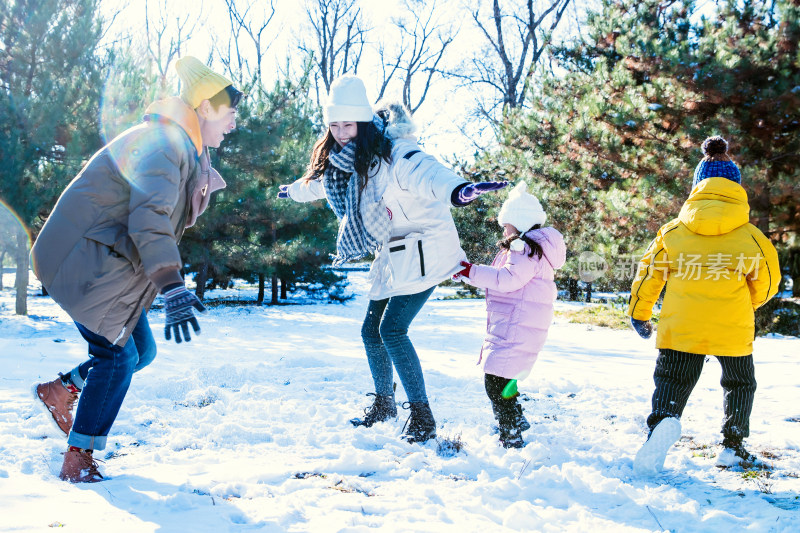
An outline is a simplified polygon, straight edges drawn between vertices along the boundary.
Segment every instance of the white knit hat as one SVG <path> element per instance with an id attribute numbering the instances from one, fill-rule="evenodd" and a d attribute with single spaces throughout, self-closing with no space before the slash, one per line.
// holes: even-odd
<path id="1" fill-rule="evenodd" d="M 371 122 L 373 117 L 373 109 L 367 97 L 365 85 L 361 79 L 352 75 L 344 75 L 336 79 L 331 85 L 324 111 L 325 124 L 329 124 L 333 122 Z"/>
<path id="2" fill-rule="evenodd" d="M 524 233 L 537 224 L 543 225 L 545 223 L 547 216 L 537 198 L 527 192 L 527 184 L 523 181 L 518 184 L 509 192 L 508 199 L 504 202 L 498 215 L 498 221 L 501 226 L 504 224 L 510 224 L 516 228 L 520 233 Z"/>

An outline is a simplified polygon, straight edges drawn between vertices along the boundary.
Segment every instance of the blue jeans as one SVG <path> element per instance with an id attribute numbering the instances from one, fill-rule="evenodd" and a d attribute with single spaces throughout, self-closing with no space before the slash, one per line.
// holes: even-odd
<path id="1" fill-rule="evenodd" d="M 149 365 L 154 359 L 157 353 L 155 341 L 148 323 L 145 312 L 143 312 L 132 333 L 131 338 L 136 346 L 138 354 L 138 361 L 134 369 L 134 373 Z M 71 383 L 76 386 L 79 390 L 83 389 L 85 381 L 89 372 L 95 363 L 95 357 L 93 356 L 88 359 L 70 371 L 67 375 Z M 81 329 L 88 331 L 85 327 L 77 323 L 76 324 L 83 335 Z"/>
<path id="2" fill-rule="evenodd" d="M 361 334 L 375 386 L 375 392 L 380 395 L 391 395 L 393 391 L 393 364 L 410 402 L 428 402 L 419 358 L 407 334 L 410 324 L 433 292 L 435 287 L 416 294 L 396 296 L 387 299 L 370 301 L 362 327 Z"/>
<path id="3" fill-rule="evenodd" d="M 133 373 L 147 366 L 156 356 L 156 345 L 145 313 L 143 312 L 124 348 L 116 345 L 105 338 L 92 332 L 77 322 L 77 329 L 88 343 L 91 358 L 70 373 L 70 377 L 75 385 L 82 389 L 75 415 L 72 429 L 68 437 L 68 444 L 79 448 L 101 450 L 105 448 L 108 433 L 117 416 L 130 384 Z M 76 374 L 80 381 L 76 382 Z"/>

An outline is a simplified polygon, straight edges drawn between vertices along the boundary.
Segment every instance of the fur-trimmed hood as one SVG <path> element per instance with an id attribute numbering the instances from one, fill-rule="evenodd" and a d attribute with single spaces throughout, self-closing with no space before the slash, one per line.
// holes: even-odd
<path id="1" fill-rule="evenodd" d="M 413 120 L 410 110 L 401 103 L 396 101 L 382 100 L 375 105 L 374 111 L 379 119 L 380 127 L 385 123 L 386 124 L 385 131 L 386 135 L 392 139 L 396 139 L 407 138 L 416 139 L 416 135 L 417 127 Z"/>

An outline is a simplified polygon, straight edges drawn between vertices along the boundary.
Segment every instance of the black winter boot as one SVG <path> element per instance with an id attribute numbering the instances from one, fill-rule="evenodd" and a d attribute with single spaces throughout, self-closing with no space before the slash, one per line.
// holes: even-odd
<path id="1" fill-rule="evenodd" d="M 741 463 L 747 463 L 752 464 L 757 461 L 757 457 L 749 452 L 748 452 L 743 443 L 743 439 L 739 437 L 725 436 L 722 443 L 723 448 L 723 452 L 720 456 L 720 460 L 725 461 L 725 455 L 732 455 Z"/>
<path id="2" fill-rule="evenodd" d="M 394 394 L 388 395 L 380 395 L 373 393 L 368 393 L 367 396 L 376 396 L 373 404 L 368 408 L 364 409 L 365 418 L 354 418 L 349 421 L 356 427 L 361 426 L 370 427 L 376 423 L 385 421 L 397 417 L 397 412 Z"/>
<path id="3" fill-rule="evenodd" d="M 521 436 L 521 432 L 530 429 L 530 424 L 524 416 L 522 407 L 517 400 L 517 394 L 509 398 L 502 397 L 504 390 L 511 380 L 503 377 L 485 373 L 485 387 L 487 395 L 491 401 L 493 413 L 498 423 L 497 431 L 500 435 L 500 440 L 504 447 L 522 447 L 524 443 Z"/>
<path id="4" fill-rule="evenodd" d="M 522 407 L 518 402 L 515 402 L 514 407 L 515 424 L 519 429 L 521 431 L 527 431 L 532 427 L 524 415 Z"/>
<path id="5" fill-rule="evenodd" d="M 436 437 L 436 424 L 430 408 L 428 402 L 406 402 L 411 411 L 411 415 L 404 426 L 402 438 L 411 443 L 422 443 L 427 441 Z M 402 408 L 407 408 L 405 403 Z"/>
<path id="6" fill-rule="evenodd" d="M 507 449 L 510 448 L 523 448 L 525 445 L 520 429 L 515 427 L 505 428 L 501 425 L 499 428 L 500 442 L 503 447 Z"/>
<path id="7" fill-rule="evenodd" d="M 530 425 L 524 416 L 521 405 L 516 401 L 516 397 L 511 399 L 498 399 L 492 401 L 492 406 L 493 412 L 498 423 L 498 430 L 501 444 L 506 448 L 521 448 L 525 444 L 521 434 L 525 430 L 530 429 Z"/>

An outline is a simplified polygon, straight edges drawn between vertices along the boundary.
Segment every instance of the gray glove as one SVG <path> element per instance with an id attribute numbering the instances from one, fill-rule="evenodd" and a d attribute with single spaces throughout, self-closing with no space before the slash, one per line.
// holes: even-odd
<path id="1" fill-rule="evenodd" d="M 164 288 L 162 292 L 165 300 L 165 340 L 171 340 L 173 332 L 177 343 L 181 343 L 183 339 L 187 342 L 191 341 L 188 325 L 191 324 L 195 334 L 200 334 L 200 327 L 194 315 L 194 309 L 202 313 L 206 312 L 206 308 L 194 294 L 187 290 L 183 284 L 173 284 Z"/>

